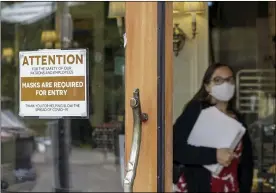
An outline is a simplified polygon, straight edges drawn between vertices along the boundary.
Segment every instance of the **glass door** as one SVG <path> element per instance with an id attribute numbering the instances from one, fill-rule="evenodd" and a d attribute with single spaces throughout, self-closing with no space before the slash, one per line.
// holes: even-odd
<path id="1" fill-rule="evenodd" d="M 16 2 L 1 2 L 1 53 L 1 108 L 1 165 L 2 171 L 1 190 L 14 191 L 48 192 L 57 191 L 113 192 L 132 191 L 136 192 L 147 191 L 171 191 L 171 164 L 170 160 L 172 155 L 171 142 L 171 125 L 172 61 L 172 3 L 157 2 Z M 22 118 L 18 117 L 18 109 L 19 85 L 17 80 L 19 75 L 18 56 L 19 51 L 23 51 L 43 49 L 87 49 L 89 54 L 89 85 L 89 119 L 72 119 L 65 121 L 61 121 L 54 119 Z"/>
<path id="2" fill-rule="evenodd" d="M 174 43 L 176 49 L 173 66 L 174 80 L 173 85 L 174 89 L 173 96 L 173 122 L 175 122 L 192 99 L 199 99 L 208 103 L 208 101 L 217 103 L 215 101 L 210 101 L 212 93 L 206 89 L 210 82 L 216 83 L 210 75 L 214 66 L 229 66 L 235 78 L 235 93 L 232 99 L 232 104 L 229 103 L 228 108 L 233 110 L 243 118 L 239 119 L 244 123 L 252 142 L 252 150 L 249 143 L 248 149 L 241 156 L 245 155 L 242 161 L 248 163 L 239 165 L 239 170 L 247 171 L 246 174 L 239 173 L 238 177 L 240 181 L 241 189 L 245 188 L 254 192 L 276 192 L 276 171 L 275 114 L 275 18 L 275 2 L 174 2 L 173 10 L 174 14 L 173 19 L 175 27 L 174 34 L 177 41 L 184 43 Z M 194 165 L 205 165 L 203 164 L 198 164 L 202 157 L 198 156 L 191 156 L 194 152 L 185 153 L 180 151 L 183 155 L 183 160 L 188 160 L 195 163 Z M 178 179 L 175 187 L 180 191 L 188 190 L 185 187 L 190 185 L 184 183 L 182 178 Z M 183 129 L 188 128 L 188 125 L 183 124 Z M 223 76 L 220 71 L 214 77 L 219 75 Z M 214 176 L 218 179 L 224 176 Z M 222 175 L 230 174 L 225 171 Z M 252 161 L 254 165 L 252 169 L 251 165 Z M 196 94 L 201 89 L 200 94 Z M 201 155 L 207 155 L 201 152 Z M 198 181 L 204 181 L 203 178 Z M 214 121 L 218 120 L 214 117 Z M 198 159 L 191 159 L 194 157 Z"/>
<path id="3" fill-rule="evenodd" d="M 125 103 L 126 115 L 125 119 L 126 137 L 125 149 L 126 147 L 125 158 L 127 165 L 126 173 L 127 179 L 130 184 L 132 178 L 134 181 L 133 192 L 171 192 L 171 184 L 172 152 L 172 142 L 171 138 L 172 130 L 171 110 L 172 104 L 172 55 L 173 51 L 172 46 L 172 3 L 168 2 L 126 2 L 126 33 L 127 43 L 126 47 L 125 90 Z M 135 114 L 135 108 L 130 108 L 130 104 L 135 106 L 137 98 L 138 91 L 139 89 L 139 105 L 141 109 L 140 113 L 147 113 L 148 120 L 141 119 L 137 124 L 137 114 Z M 140 130 L 136 131 L 134 127 L 139 123 Z M 134 148 L 137 144 L 140 149 Z M 141 139 L 133 138 L 135 136 Z"/>

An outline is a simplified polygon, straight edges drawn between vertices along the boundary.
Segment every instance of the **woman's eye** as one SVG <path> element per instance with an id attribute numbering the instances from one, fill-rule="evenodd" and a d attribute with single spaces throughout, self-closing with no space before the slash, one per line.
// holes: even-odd
<path id="1" fill-rule="evenodd" d="M 233 77 L 229 79 L 229 83 L 235 83 L 235 79 Z"/>
<path id="2" fill-rule="evenodd" d="M 213 78 L 213 82 L 216 84 L 221 84 L 225 82 L 226 81 L 232 84 L 236 83 L 235 82 L 234 78 L 232 77 L 227 78 L 219 77 L 220 76 Z"/>
<path id="3" fill-rule="evenodd" d="M 224 81 L 225 80 L 221 77 L 216 77 L 213 79 L 215 83 L 223 83 Z"/>

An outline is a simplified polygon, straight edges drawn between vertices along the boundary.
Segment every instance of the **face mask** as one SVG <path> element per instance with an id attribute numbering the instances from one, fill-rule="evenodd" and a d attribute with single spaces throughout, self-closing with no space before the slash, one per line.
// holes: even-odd
<path id="1" fill-rule="evenodd" d="M 217 100 L 224 101 L 228 101 L 233 97 L 235 90 L 235 85 L 233 85 L 227 82 L 222 83 L 224 84 L 219 85 L 215 85 L 211 87 L 211 91 L 210 95 L 217 99 Z"/>

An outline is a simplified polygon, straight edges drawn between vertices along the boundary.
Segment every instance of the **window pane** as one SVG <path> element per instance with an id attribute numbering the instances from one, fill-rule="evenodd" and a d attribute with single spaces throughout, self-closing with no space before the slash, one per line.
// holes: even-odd
<path id="1" fill-rule="evenodd" d="M 275 178 L 276 151 L 275 112 L 275 20 L 275 2 L 206 2 L 202 5 L 204 9 L 199 9 L 197 13 L 191 14 L 181 14 L 181 7 L 187 11 L 193 12 L 199 8 L 195 2 L 183 2 L 174 4 L 175 13 L 174 17 L 174 21 L 185 34 L 185 44 L 182 50 L 178 44 L 174 43 L 175 49 L 180 48 L 179 53 L 174 59 L 174 106 L 173 115 L 175 122 L 192 98 L 205 102 L 211 106 L 219 101 L 218 98 L 227 93 L 219 89 L 215 82 L 210 80 L 216 76 L 220 76 L 229 77 L 229 73 L 223 74 L 226 71 L 212 71 L 212 67 L 205 75 L 206 69 L 215 63 L 220 63 L 230 66 L 234 72 L 236 87 L 234 96 L 227 105 L 226 112 L 231 115 L 231 111 L 236 112 L 237 115 L 242 115 L 242 120 L 247 126 L 253 145 L 254 177 L 252 190 L 255 192 L 275 192 L 276 183 Z M 189 148 L 182 147 L 175 145 L 176 151 L 184 157 L 180 159 L 179 155 L 174 156 L 175 160 L 177 164 L 185 164 L 185 160 L 190 163 L 185 165 L 191 168 L 190 172 L 195 174 L 194 165 L 205 165 L 204 158 L 199 156 L 201 155 L 208 157 L 204 150 L 197 150 L 202 153 L 196 157 L 196 150 L 192 150 L 187 153 Z M 183 125 L 180 122 L 176 123 L 182 127 L 178 129 L 189 129 L 189 125 L 193 115 L 187 115 L 188 118 L 183 118 Z M 184 174 L 184 179 L 177 176 L 178 188 L 183 190 L 190 185 L 182 182 L 186 179 Z M 213 180 L 217 179 L 237 171 L 237 167 L 232 165 L 234 171 L 223 170 L 222 175 Z M 176 134 L 174 139 L 180 139 L 173 144 L 180 144 L 185 145 L 182 140 L 187 139 Z M 243 158 L 248 164 L 252 159 Z M 219 121 L 218 117 L 214 117 L 213 121 Z M 193 29 L 198 33 L 193 36 Z M 248 166 L 240 165 L 246 170 Z M 193 166 L 189 166 L 193 160 L 194 162 Z M 243 154 L 248 154 L 250 147 L 247 152 L 243 152 Z M 188 178 L 192 181 L 191 174 Z M 178 36 L 174 36 L 176 42 Z M 230 87 L 226 92 L 230 93 Z M 195 107 L 191 113 L 195 113 Z M 207 179 L 198 179 L 203 181 Z M 208 107 L 202 106 L 203 109 Z M 196 23 L 196 27 L 192 22 Z M 198 114 L 202 111 L 198 110 Z M 247 173 L 250 174 L 249 169 Z"/>
<path id="2" fill-rule="evenodd" d="M 71 190 L 95 192 L 100 191 L 122 191 L 122 171 L 120 167 L 122 154 L 119 150 L 123 150 L 124 144 L 120 139 L 124 139 L 124 63 L 125 57 L 122 39 L 124 31 L 124 3 L 119 3 L 111 8 L 111 2 L 69 2 L 68 5 L 73 24 L 72 37 L 69 48 L 73 49 L 86 48 L 89 53 L 89 81 L 88 85 L 89 99 L 89 119 L 71 119 L 68 126 L 70 145 L 66 148 L 70 149 L 69 162 L 69 181 Z M 51 39 L 43 37 L 46 31 L 64 32 L 70 35 L 70 28 L 61 21 L 60 13 L 66 4 L 62 2 L 10 2 L 1 2 L 1 44 L 2 48 L 1 63 L 1 93 L 2 97 L 1 126 L 1 138 L 2 172 L 2 182 L 12 191 L 21 191 L 46 192 L 51 191 L 55 188 L 61 188 L 57 182 L 60 178 L 56 164 L 59 158 L 55 156 L 57 144 L 56 136 L 59 125 L 57 120 L 30 118 L 22 118 L 18 116 L 19 95 L 18 74 L 18 51 L 60 48 L 61 43 L 59 38 Z M 117 10 L 121 10 L 119 18 L 115 16 Z"/>

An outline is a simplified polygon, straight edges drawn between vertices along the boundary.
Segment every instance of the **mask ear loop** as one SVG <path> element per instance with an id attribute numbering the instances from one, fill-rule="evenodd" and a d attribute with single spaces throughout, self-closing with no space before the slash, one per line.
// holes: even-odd
<path id="1" fill-rule="evenodd" d="M 204 86 L 205 88 L 204 88 L 207 93 L 208 93 L 206 97 L 205 96 L 204 100 L 210 103 L 211 105 L 211 97 L 210 92 L 207 91 L 206 86 L 208 86 L 206 85 L 210 83 L 210 79 L 209 81 L 204 83 Z"/>
<path id="2" fill-rule="evenodd" d="M 211 97 L 210 93 L 208 93 L 207 97 L 206 95 L 206 100 L 209 101 L 210 101 Z"/>
<path id="3" fill-rule="evenodd" d="M 209 104 L 213 104 L 212 97 L 212 96 L 209 92 L 205 99 L 207 101 L 208 101 Z"/>
<path id="4" fill-rule="evenodd" d="M 210 94 L 211 90 L 209 93 L 206 88 L 207 84 L 208 84 L 212 81 L 210 79 L 209 81 L 204 83 L 205 88 L 204 88 L 207 93 L 208 93 L 206 97 L 203 99 L 206 101 L 210 104 L 212 104 L 212 100 L 211 102 L 212 99 L 212 96 Z"/>

